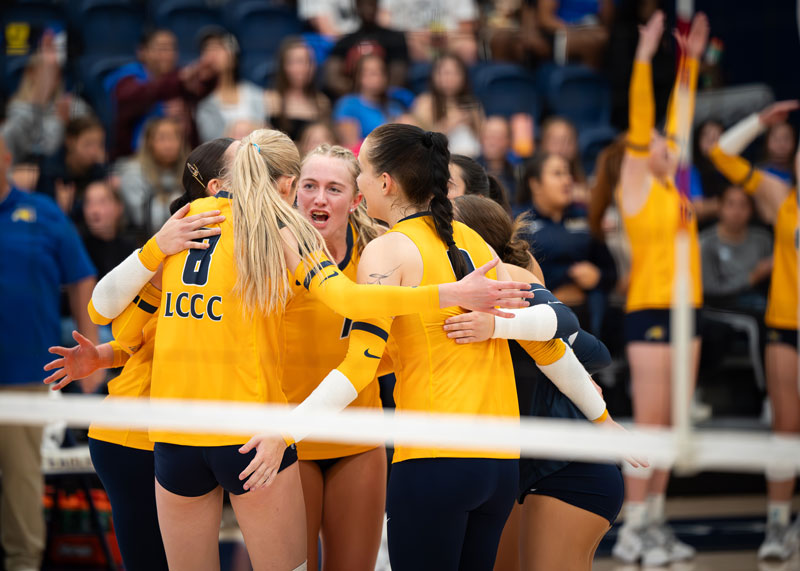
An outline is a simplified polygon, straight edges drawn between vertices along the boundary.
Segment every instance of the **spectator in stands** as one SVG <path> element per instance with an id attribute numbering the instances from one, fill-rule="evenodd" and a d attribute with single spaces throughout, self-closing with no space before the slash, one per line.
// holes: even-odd
<path id="1" fill-rule="evenodd" d="M 708 119 L 699 124 L 694 130 L 693 137 L 692 163 L 690 185 L 690 196 L 696 212 L 699 224 L 712 222 L 718 217 L 721 196 L 729 184 L 713 165 L 709 157 L 710 150 L 718 140 L 724 128 L 721 122 L 712 119 Z"/>
<path id="2" fill-rule="evenodd" d="M 97 328 L 91 322 L 86 309 L 95 284 L 94 269 L 73 226 L 51 199 L 37 193 L 22 192 L 9 184 L 8 173 L 11 163 L 11 156 L 0 136 L 0 232 L 3 236 L 3 255 L 0 262 L 0 391 L 43 391 L 43 366 L 49 361 L 47 348 L 60 344 L 59 304 L 62 286 L 66 288 L 72 311 L 78 326 L 93 343 L 97 343 Z M 1 425 L 0 430 L 0 471 L 2 475 L 2 495 L 0 499 L 0 523 L 5 570 L 41 569 L 46 533 L 42 500 L 44 489 L 41 452 L 43 426 Z M 81 382 L 84 392 L 93 392 L 104 379 L 103 371 L 98 371 Z"/>
<path id="3" fill-rule="evenodd" d="M 341 96 L 352 91 L 355 64 L 361 56 L 375 52 L 381 54 L 388 69 L 389 85 L 397 87 L 405 85 L 409 58 L 404 34 L 384 27 L 377 23 L 378 7 L 378 0 L 355 0 L 356 10 L 360 19 L 360 27 L 353 32 L 344 36 L 334 45 L 325 64 L 325 81 L 328 90 L 337 96 Z"/>
<path id="4" fill-rule="evenodd" d="M 311 28 L 317 33 L 326 38 L 335 39 L 345 34 L 351 33 L 357 29 L 359 23 L 357 11 L 353 0 L 297 0 L 298 15 L 301 19 L 306 20 Z"/>
<path id="5" fill-rule="evenodd" d="M 528 225 L 525 235 L 536 258 L 540 263 L 546 283 L 556 297 L 575 311 L 582 323 L 586 324 L 588 330 L 598 333 L 603 319 L 607 294 L 615 285 L 617 278 L 615 263 L 604 242 L 590 235 L 586 209 L 573 201 L 572 178 L 567 160 L 558 154 L 539 151 L 526 163 L 524 181 L 518 200 L 530 208 L 526 214 Z"/>
<path id="6" fill-rule="evenodd" d="M 388 97 L 388 78 L 383 58 L 373 54 L 361 57 L 356 65 L 354 93 L 344 96 L 337 101 L 333 109 L 334 128 L 341 145 L 352 150 L 357 149 L 369 133 L 379 126 L 392 121 L 405 112 L 402 105 Z"/>
<path id="7" fill-rule="evenodd" d="M 315 87 L 315 65 L 312 51 L 301 38 L 293 37 L 284 40 L 279 51 L 277 72 L 275 89 L 266 90 L 267 108 L 270 118 L 270 122 L 274 128 L 285 132 L 292 140 L 297 141 L 304 127 L 312 122 L 328 120 L 330 113 L 330 100 Z"/>
<path id="8" fill-rule="evenodd" d="M 43 161 L 37 187 L 37 191 L 54 198 L 61 209 L 77 223 L 81 220 L 81 202 L 88 184 L 104 176 L 106 171 L 105 131 L 100 121 L 90 115 L 69 120 L 66 126 L 64 144 L 57 153 Z"/>
<path id="9" fill-rule="evenodd" d="M 333 129 L 329 123 L 325 122 L 317 122 L 307 125 L 304 129 L 297 144 L 300 155 L 304 157 L 308 152 L 325 143 L 332 145 L 338 144 L 336 136 Z"/>
<path id="10" fill-rule="evenodd" d="M 122 234 L 123 224 L 124 205 L 119 193 L 107 179 L 98 179 L 87 186 L 83 203 L 83 214 L 84 226 L 82 230 L 82 239 L 90 257 L 97 270 L 97 279 L 101 278 L 125 259 L 137 247 L 134 242 Z"/>
<path id="11" fill-rule="evenodd" d="M 604 62 L 605 50 L 609 37 L 609 28 L 613 20 L 614 0 L 537 0 L 537 10 L 538 21 L 544 33 L 552 38 L 554 55 L 557 63 L 575 61 L 599 69 Z"/>
<path id="12" fill-rule="evenodd" d="M 145 125 L 142 144 L 136 156 L 123 164 L 120 169 L 121 193 L 126 207 L 126 211 L 135 230 L 146 236 L 152 235 L 170 216 L 169 208 L 170 202 L 182 193 L 181 178 L 187 153 L 179 123 L 173 118 L 153 118 Z"/>
<path id="13" fill-rule="evenodd" d="M 470 65 L 478 60 L 477 35 L 479 13 L 477 3 L 473 0 L 432 0 L 420 1 L 398 0 L 382 0 L 380 4 L 379 21 L 384 27 L 404 32 L 412 61 L 429 61 L 445 51 L 457 54 L 460 59 Z"/>
<path id="14" fill-rule="evenodd" d="M 194 117 L 195 105 L 213 91 L 217 80 L 217 73 L 208 54 L 188 66 L 178 69 L 176 39 L 171 31 L 157 28 L 144 34 L 137 53 L 138 61 L 124 66 L 109 76 L 105 82 L 115 106 L 115 140 L 111 158 L 126 157 L 138 148 L 141 133 L 145 123 L 151 118 L 169 116 L 181 122 L 183 131 L 181 135 L 192 147 L 199 143 Z"/>
<path id="15" fill-rule="evenodd" d="M 222 28 L 213 27 L 204 31 L 200 41 L 202 57 L 210 63 L 219 75 L 219 80 L 215 89 L 211 94 L 199 102 L 197 110 L 197 126 L 201 142 L 222 137 L 231 123 L 240 120 L 245 120 L 257 123 L 263 122 L 266 116 L 265 107 L 265 93 L 263 89 L 251 82 L 241 79 L 239 71 L 239 46 L 235 37 Z"/>
<path id="16" fill-rule="evenodd" d="M 700 238 L 704 298 L 707 305 L 727 309 L 763 312 L 766 306 L 766 291 L 764 287 L 772 272 L 772 238 L 765 229 L 748 226 L 753 212 L 752 200 L 740 186 L 729 186 L 721 196 L 718 223 L 702 232 Z"/>
<path id="17" fill-rule="evenodd" d="M 462 60 L 452 54 L 445 54 L 435 59 L 431 68 L 430 91 L 419 95 L 414 102 L 411 113 L 421 127 L 428 130 L 441 132 L 448 136 L 450 152 L 475 157 L 480 154 L 480 143 L 478 137 L 480 132 L 483 115 L 480 103 L 472 93 L 468 78 L 467 69 Z"/>
<path id="18" fill-rule="evenodd" d="M 552 117 L 543 122 L 541 133 L 540 149 L 547 153 L 559 154 L 568 161 L 573 181 L 573 201 L 588 204 L 588 190 L 586 178 L 581 161 L 579 149 L 577 128 L 568 120 L 561 117 Z"/>
<path id="19" fill-rule="evenodd" d="M 497 178 L 507 192 L 509 201 L 515 202 L 518 184 L 515 166 L 510 161 L 508 157 L 511 149 L 511 136 L 509 122 L 502 116 L 489 116 L 483 123 L 481 134 L 481 154 L 477 160 L 485 169 L 488 174 Z"/>
<path id="20" fill-rule="evenodd" d="M 6 114 L 6 121 L 2 128 L 2 134 L 16 163 L 28 157 L 38 158 L 50 155 L 58 151 L 63 142 L 65 125 L 71 118 L 85 116 L 91 113 L 91 109 L 87 103 L 80 98 L 65 91 L 63 78 L 53 34 L 47 31 L 43 37 L 37 52 L 29 58 L 18 89 L 10 99 Z"/>
<path id="21" fill-rule="evenodd" d="M 783 122 L 772 126 L 768 129 L 765 139 L 765 156 L 763 162 L 759 164 L 759 168 L 779 178 L 789 184 L 793 184 L 794 170 L 794 165 L 793 161 L 797 147 L 797 135 L 791 123 Z"/>
<path id="22" fill-rule="evenodd" d="M 449 163 L 450 178 L 448 185 L 448 197 L 452 200 L 460 196 L 469 195 L 480 195 L 489 198 L 500 205 L 511 216 L 511 209 L 506 191 L 496 177 L 487 173 L 477 161 L 464 155 L 452 154 Z"/>
<path id="23" fill-rule="evenodd" d="M 552 60 L 552 43 L 542 31 L 538 23 L 537 6 L 535 0 L 526 0 L 516 3 L 495 2 L 491 4 L 491 11 L 488 15 L 485 32 L 488 36 L 489 45 L 493 61 L 506 61 L 534 67 L 540 62 Z"/>

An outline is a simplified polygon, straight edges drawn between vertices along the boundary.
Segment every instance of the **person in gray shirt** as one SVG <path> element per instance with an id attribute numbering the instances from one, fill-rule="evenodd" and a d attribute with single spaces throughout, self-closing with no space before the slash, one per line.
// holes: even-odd
<path id="1" fill-rule="evenodd" d="M 731 309 L 746 309 L 763 311 L 766 301 L 764 286 L 772 271 L 772 238 L 766 230 L 748 225 L 754 209 L 751 200 L 742 188 L 730 185 L 722 194 L 718 223 L 702 232 L 700 237 L 704 294 L 709 305 L 721 305 Z"/>

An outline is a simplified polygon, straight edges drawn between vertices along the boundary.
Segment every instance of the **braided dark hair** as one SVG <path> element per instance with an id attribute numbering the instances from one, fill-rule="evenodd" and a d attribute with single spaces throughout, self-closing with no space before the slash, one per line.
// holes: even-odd
<path id="1" fill-rule="evenodd" d="M 415 206 L 428 207 L 431 212 L 435 229 L 439 237 L 447 247 L 449 256 L 457 279 L 461 279 L 469 273 L 467 262 L 453 239 L 453 211 L 451 201 L 447 198 L 448 190 L 450 156 L 447 137 L 439 132 L 425 131 L 416 126 L 401 124 L 389 124 L 376 128 L 369 136 L 368 159 L 376 172 L 390 174 L 401 186 L 407 199 Z"/>
<path id="2" fill-rule="evenodd" d="M 182 185 L 185 192 L 170 204 L 170 212 L 173 214 L 183 206 L 199 198 L 205 197 L 207 185 L 212 178 L 222 178 L 225 165 L 223 157 L 226 151 L 235 140 L 231 138 L 217 138 L 204 143 L 195 148 L 188 156 L 182 175 Z"/>

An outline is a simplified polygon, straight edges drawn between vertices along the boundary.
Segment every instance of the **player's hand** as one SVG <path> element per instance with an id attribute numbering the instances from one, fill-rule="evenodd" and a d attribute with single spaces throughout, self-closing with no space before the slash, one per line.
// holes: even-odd
<path id="1" fill-rule="evenodd" d="M 800 101 L 796 100 L 787 100 L 776 102 L 767 107 L 759 113 L 759 120 L 761 124 L 768 127 L 777 124 L 782 123 L 786 121 L 790 112 L 800 108 Z"/>
<path id="2" fill-rule="evenodd" d="M 443 327 L 447 334 L 447 338 L 454 339 L 457 344 L 464 344 L 484 341 L 490 339 L 494 331 L 494 316 L 481 312 L 469 312 L 450 317 L 446 321 Z"/>
<path id="3" fill-rule="evenodd" d="M 440 308 L 458 306 L 474 311 L 480 311 L 503 317 L 513 317 L 513 314 L 504 312 L 496 308 L 521 308 L 529 305 L 525 298 L 533 298 L 529 283 L 523 282 L 493 280 L 486 277 L 486 273 L 500 263 L 499 258 L 495 258 L 456 282 L 439 285 Z"/>
<path id="4" fill-rule="evenodd" d="M 630 455 L 626 455 L 625 459 L 632 467 L 637 468 L 641 467 L 646 468 L 650 466 L 649 461 L 645 458 Z M 626 429 L 614 421 L 609 414 L 604 422 L 598 424 L 600 427 L 605 429 L 619 431 L 627 432 Z"/>
<path id="5" fill-rule="evenodd" d="M 242 487 L 248 491 L 254 491 L 271 484 L 277 474 L 287 446 L 285 441 L 282 437 L 271 434 L 260 434 L 254 436 L 244 445 L 239 449 L 239 453 L 246 454 L 255 448 L 256 454 L 252 460 L 239 476 L 240 480 L 246 480 Z"/>
<path id="6" fill-rule="evenodd" d="M 636 52 L 636 60 L 650 62 L 658 49 L 664 30 L 664 14 L 661 10 L 657 10 L 651 17 L 645 25 L 639 27 L 639 40 Z"/>
<path id="7" fill-rule="evenodd" d="M 686 41 L 686 53 L 690 58 L 699 60 L 705 51 L 708 42 L 709 32 L 709 22 L 706 14 L 702 12 L 698 12 L 693 19 L 691 25 Z"/>
<path id="8" fill-rule="evenodd" d="M 59 346 L 51 347 L 47 350 L 51 353 L 61 357 L 54 360 L 44 366 L 44 371 L 55 371 L 42 382 L 46 384 L 56 383 L 51 390 L 58 390 L 65 387 L 74 380 L 82 379 L 91 375 L 103 367 L 104 365 L 97 347 L 77 331 L 73 331 L 73 337 L 79 345 L 69 348 Z"/>
<path id="9" fill-rule="evenodd" d="M 224 221 L 225 217 L 221 215 L 219 209 L 196 214 L 186 217 L 191 205 L 187 204 L 173 214 L 155 235 L 156 242 L 161 251 L 166 255 L 172 255 L 187 249 L 207 249 L 210 244 L 192 241 L 220 234 L 221 230 L 218 225 L 212 228 L 203 228 L 206 226 L 217 225 Z"/>

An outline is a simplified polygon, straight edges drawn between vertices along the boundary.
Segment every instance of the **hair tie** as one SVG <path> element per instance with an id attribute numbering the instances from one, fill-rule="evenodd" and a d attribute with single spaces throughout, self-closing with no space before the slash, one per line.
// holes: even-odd
<path id="1" fill-rule="evenodd" d="M 251 145 L 256 148 L 257 151 L 260 155 L 261 151 L 260 146 L 257 144 L 253 142 Z"/>
<path id="2" fill-rule="evenodd" d="M 431 131 L 426 131 L 423 136 L 423 142 L 424 146 L 428 148 L 432 148 L 433 144 L 433 132 Z"/>

